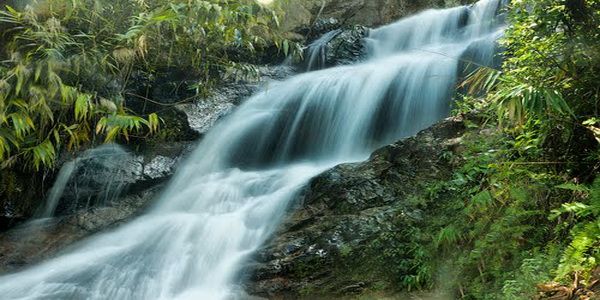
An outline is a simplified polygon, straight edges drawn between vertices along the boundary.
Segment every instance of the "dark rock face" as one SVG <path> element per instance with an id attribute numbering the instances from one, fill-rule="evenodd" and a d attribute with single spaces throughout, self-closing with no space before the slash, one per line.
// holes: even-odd
<path id="1" fill-rule="evenodd" d="M 375 27 L 395 21 L 404 16 L 406 16 L 428 8 L 452 6 L 473 2 L 468 0 L 376 0 L 291 0 L 285 2 L 283 9 L 286 13 L 283 23 L 283 29 L 300 34 L 299 40 L 306 36 L 311 31 L 319 32 L 319 29 L 314 26 L 319 24 L 318 20 L 333 18 L 339 20 L 338 25 L 359 24 L 369 27 Z"/>
<path id="2" fill-rule="evenodd" d="M 367 54 L 363 40 L 368 34 L 369 29 L 363 26 L 358 25 L 343 31 L 327 44 L 330 50 L 328 51 L 327 60 L 328 64 L 335 65 L 340 65 L 353 63 L 362 59 Z"/>
<path id="3" fill-rule="evenodd" d="M 0 234 L 0 274 L 16 271 L 30 265 L 44 260 L 55 255 L 69 246 L 91 235 L 117 226 L 140 214 L 150 205 L 162 186 L 158 185 L 148 189 L 122 198 L 118 201 L 109 206 L 92 208 L 57 218 L 32 221 L 18 226 Z"/>
<path id="4" fill-rule="evenodd" d="M 173 174 L 179 163 L 193 148 L 193 142 L 180 142 L 154 146 L 143 153 L 132 153 L 123 151 L 109 151 L 101 148 L 92 155 L 81 156 L 78 161 L 79 165 L 66 183 L 56 210 L 56 218 L 31 220 L 29 213 L 37 208 L 32 206 L 19 220 L 21 224 L 0 234 L 0 273 L 12 272 L 55 255 L 69 246 L 95 233 L 111 229 L 143 213 L 152 203 L 167 181 Z M 37 206 L 44 202 L 38 199 Z M 37 210 L 45 208 L 41 206 Z"/>
<path id="5" fill-rule="evenodd" d="M 176 108 L 181 112 L 183 112 L 191 128 L 196 132 L 200 134 L 204 134 L 220 120 L 229 114 L 246 99 L 261 89 L 264 84 L 274 80 L 282 80 L 294 74 L 294 70 L 288 66 L 263 66 L 259 68 L 260 77 L 253 81 L 229 82 L 223 84 L 214 90 L 209 96 L 194 102 L 177 105 Z"/>
<path id="6" fill-rule="evenodd" d="M 40 172 L 32 174 L 27 174 L 18 170 L 0 170 L 0 231 L 13 226 L 25 220 L 30 217 L 32 212 L 37 208 L 38 201 L 43 198 L 44 192 L 42 188 L 47 174 Z"/>
<path id="7" fill-rule="evenodd" d="M 305 54 L 304 69 L 311 70 L 321 69 L 339 65 L 344 65 L 357 62 L 366 57 L 366 48 L 363 39 L 368 35 L 369 29 L 363 26 L 358 25 L 353 27 L 345 29 L 337 29 L 328 33 L 323 36 L 326 40 L 317 40 L 308 48 Z"/>
<path id="8" fill-rule="evenodd" d="M 276 235 L 257 255 L 255 261 L 249 264 L 248 293 L 271 298 L 294 299 L 302 296 L 319 297 L 345 296 L 390 284 L 394 279 L 390 278 L 389 261 L 385 261 L 384 251 L 403 247 L 409 233 L 404 231 L 407 227 L 423 221 L 424 212 L 408 204 L 413 198 L 425 195 L 424 186 L 429 183 L 449 179 L 456 162 L 448 160 L 447 152 L 459 152 L 461 137 L 467 129 L 461 119 L 449 119 L 422 132 L 416 136 L 377 150 L 367 162 L 341 165 L 313 179 L 303 195 L 298 199 L 297 206 Z M 412 255 L 407 249 L 407 258 Z"/>
<path id="9" fill-rule="evenodd" d="M 308 26 L 302 29 L 304 31 L 303 33 L 307 38 L 310 41 L 317 39 L 320 36 L 328 32 L 338 29 L 342 27 L 342 23 L 338 19 L 334 18 L 318 18 L 312 26 Z"/>
<path id="10" fill-rule="evenodd" d="M 87 151 L 74 160 L 64 165 L 53 187 L 50 191 L 50 199 L 56 190 L 60 195 L 54 215 L 71 215 L 96 207 L 112 206 L 119 203 L 122 197 L 147 189 L 168 180 L 174 173 L 179 162 L 192 148 L 192 143 L 178 142 L 155 148 L 142 154 L 136 154 L 116 145 L 105 145 Z M 69 177 L 61 178 L 67 167 L 69 173 L 64 173 Z"/>

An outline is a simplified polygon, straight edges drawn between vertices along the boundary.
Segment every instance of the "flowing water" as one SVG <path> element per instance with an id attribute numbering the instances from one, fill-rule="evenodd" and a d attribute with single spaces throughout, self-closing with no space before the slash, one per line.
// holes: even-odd
<path id="1" fill-rule="evenodd" d="M 310 178 L 339 163 L 362 160 L 376 147 L 413 134 L 447 115 L 460 66 L 460 59 L 470 48 L 471 56 L 489 60 L 494 39 L 502 31 L 502 24 L 493 21 L 501 0 L 484 0 L 474 6 L 443 10 L 432 10 L 372 31 L 365 42 L 369 50 L 369 59 L 363 63 L 302 74 L 285 81 L 271 84 L 268 88 L 249 99 L 234 113 L 225 119 L 210 132 L 175 177 L 154 208 L 150 212 L 115 231 L 90 238 L 68 253 L 18 273 L 0 277 L 0 298 L 5 299 L 227 299 L 243 297 L 237 285 L 242 265 L 272 234 L 284 216 L 290 202 Z"/>
<path id="2" fill-rule="evenodd" d="M 325 34 L 311 43 L 308 47 L 307 56 L 307 63 L 306 70 L 311 71 L 321 69 L 325 67 L 325 63 L 327 52 L 327 44 L 335 37 L 343 31 L 341 29 L 337 29 L 329 32 Z"/>

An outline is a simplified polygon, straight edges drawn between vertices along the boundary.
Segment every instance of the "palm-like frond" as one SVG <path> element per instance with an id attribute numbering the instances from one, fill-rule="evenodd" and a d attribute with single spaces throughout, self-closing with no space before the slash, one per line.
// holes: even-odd
<path id="1" fill-rule="evenodd" d="M 543 116 L 554 115 L 559 116 L 574 117 L 574 112 L 558 90 L 546 87 L 535 86 L 520 81 L 511 76 L 499 71 L 487 68 L 480 68 L 468 76 L 461 86 L 467 87 L 470 94 L 486 93 L 488 98 L 491 102 L 492 106 L 496 108 L 501 120 L 505 118 L 515 123 L 523 124 L 529 116 Z"/>

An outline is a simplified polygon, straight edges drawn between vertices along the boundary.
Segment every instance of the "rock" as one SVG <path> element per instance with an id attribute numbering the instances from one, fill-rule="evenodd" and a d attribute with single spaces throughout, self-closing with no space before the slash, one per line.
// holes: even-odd
<path id="1" fill-rule="evenodd" d="M 28 219 L 39 204 L 39 199 L 43 199 L 44 195 L 43 187 L 45 178 L 49 177 L 47 173 L 37 172 L 32 174 L 23 172 L 19 170 L 4 169 L 0 171 L 0 231 L 4 230 Z"/>
<path id="2" fill-rule="evenodd" d="M 165 143 L 170 143 L 184 141 L 197 141 L 201 136 L 194 128 L 192 123 L 185 111 L 180 110 L 177 106 L 172 106 L 158 111 L 157 114 L 162 121 L 161 123 L 159 132 L 149 137 L 139 140 L 135 140 L 135 142 L 144 146 L 143 148 L 152 148 Z"/>
<path id="3" fill-rule="evenodd" d="M 345 29 L 337 29 L 327 33 L 307 47 L 305 56 L 304 69 L 309 70 L 316 70 L 334 66 L 354 63 L 363 59 L 366 54 L 366 48 L 363 40 L 368 34 L 369 29 L 363 26 L 358 25 L 351 28 Z"/>
<path id="4" fill-rule="evenodd" d="M 339 20 L 339 25 L 353 25 L 358 24 L 370 27 L 375 27 L 395 21 L 404 16 L 415 13 L 426 8 L 443 7 L 464 3 L 473 2 L 466 0 L 459 0 L 455 1 L 447 0 L 381 0 L 376 1 L 370 0 L 290 0 L 283 2 L 283 9 L 286 14 L 283 20 L 282 28 L 287 31 L 296 32 L 306 36 L 319 24 L 316 20 L 333 18 Z M 318 27 L 314 30 L 318 32 Z"/>
<path id="5" fill-rule="evenodd" d="M 150 204 L 160 190 L 162 186 L 158 185 L 151 188 L 129 196 L 122 198 L 111 206 L 94 208 L 77 212 L 73 214 L 57 218 L 36 220 L 23 224 L 0 234 L 0 274 L 17 271 L 27 266 L 44 260 L 55 255 L 62 250 L 86 237 L 99 232 L 111 229 L 139 214 Z"/>
<path id="6" fill-rule="evenodd" d="M 143 173 L 144 177 L 154 180 L 165 178 L 167 178 L 174 174 L 174 168 L 178 160 L 170 157 L 161 156 L 157 156 L 144 166 L 143 167 Z"/>
<path id="7" fill-rule="evenodd" d="M 178 105 L 178 109 L 182 111 L 186 114 L 192 129 L 201 134 L 205 134 L 219 120 L 233 111 L 236 106 L 234 102 L 224 101 L 221 100 L 222 98 L 229 99 L 233 98 L 224 97 L 219 93 L 213 97 L 192 103 Z M 223 93 L 228 93 L 227 91 L 223 91 Z"/>
<path id="8" fill-rule="evenodd" d="M 64 164 L 53 187 L 49 192 L 49 196 L 43 209 L 46 213 L 38 214 L 39 217 L 49 217 L 55 215 L 73 215 L 91 208 L 117 205 L 125 197 L 153 187 L 166 181 L 173 175 L 181 159 L 191 152 L 193 146 L 193 142 L 175 142 L 167 144 L 158 145 L 138 154 L 119 145 L 105 145 L 86 151 L 70 161 Z M 48 208 L 49 205 L 55 205 L 55 208 Z M 52 195 L 56 190 L 56 198 Z"/>
<path id="9" fill-rule="evenodd" d="M 410 228 L 426 220 L 424 213 L 419 207 L 409 204 L 410 199 L 426 196 L 425 186 L 429 183 L 449 179 L 458 162 L 448 159 L 446 153 L 460 151 L 460 137 L 468 130 L 462 119 L 448 119 L 412 137 L 382 148 L 374 152 L 367 162 L 340 165 L 314 178 L 296 202 L 296 206 L 273 239 L 260 251 L 248 266 L 247 290 L 249 294 L 272 298 L 295 299 L 300 297 L 317 298 L 321 297 L 328 298 L 359 294 L 366 290 L 391 284 L 392 279 L 389 262 L 383 253 L 394 249 L 409 249 Z M 406 260 L 412 255 L 406 250 Z M 403 261 L 394 261 L 401 266 Z"/>
<path id="10" fill-rule="evenodd" d="M 342 28 L 342 23 L 338 19 L 334 18 L 319 18 L 314 22 L 313 26 L 306 29 L 307 31 L 306 36 L 308 40 L 313 40 L 322 35 L 328 32 L 338 29 Z"/>
<path id="11" fill-rule="evenodd" d="M 235 108 L 265 85 L 274 80 L 282 80 L 294 74 L 293 68 L 283 65 L 281 66 L 263 66 L 259 68 L 260 78 L 253 81 L 231 82 L 224 84 L 213 91 L 210 96 L 193 102 L 177 105 L 177 109 L 185 113 L 189 121 L 190 127 L 198 133 L 204 134 L 220 120 L 232 112 Z"/>
<path id="12" fill-rule="evenodd" d="M 19 221 L 29 221 L 0 233 L 0 273 L 12 272 L 55 255 L 67 247 L 93 234 L 111 229 L 139 215 L 152 203 L 167 181 L 174 173 L 179 163 L 194 147 L 194 142 L 175 142 L 155 146 L 136 153 L 119 146 L 106 145 L 86 152 L 73 160 L 76 164 L 72 175 L 66 178 L 63 189 L 64 194 L 59 196 L 57 206 L 57 217 L 41 219 L 30 219 L 30 213 L 25 214 Z M 106 190 L 112 191 L 107 195 Z M 29 211 L 35 210 L 34 206 Z"/>

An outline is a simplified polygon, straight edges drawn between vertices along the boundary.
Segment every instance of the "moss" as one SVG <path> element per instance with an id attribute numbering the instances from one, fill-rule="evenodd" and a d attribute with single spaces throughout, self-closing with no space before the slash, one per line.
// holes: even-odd
<path id="1" fill-rule="evenodd" d="M 9 169 L 0 170 L 0 230 L 4 230 L 17 224 L 22 221 L 31 217 L 44 198 L 45 185 L 44 184 L 44 178 L 51 178 L 52 173 L 45 176 L 41 173 L 25 173 Z"/>
<path id="2" fill-rule="evenodd" d="M 22 191 L 18 184 L 17 177 L 15 173 L 7 170 L 0 171 L 0 195 L 2 200 L 5 201 L 9 199 L 13 199 L 19 195 Z"/>

